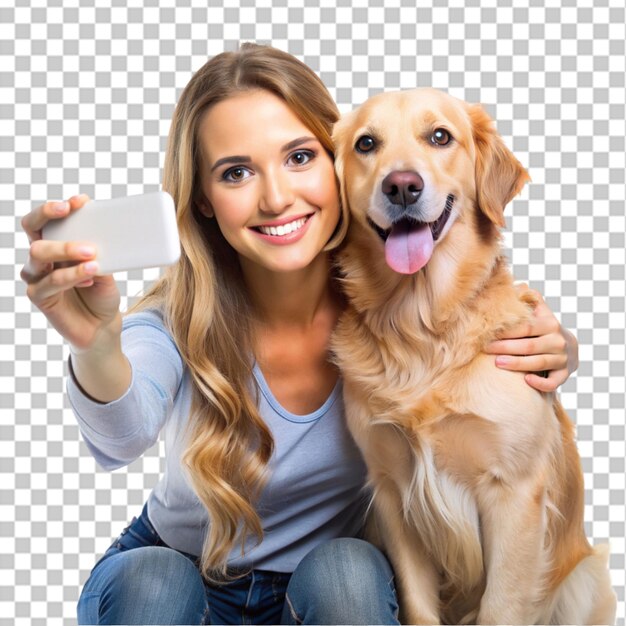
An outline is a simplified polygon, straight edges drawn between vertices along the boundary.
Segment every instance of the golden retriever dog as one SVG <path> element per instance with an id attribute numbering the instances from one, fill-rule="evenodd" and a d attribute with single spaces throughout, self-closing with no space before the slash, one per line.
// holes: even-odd
<path id="1" fill-rule="evenodd" d="M 373 512 L 380 541 L 394 568 L 403 622 L 419 624 L 452 623 L 512 623 L 609 624 L 615 621 L 616 600 L 607 568 L 608 546 L 590 547 L 583 530 L 584 493 L 582 472 L 571 422 L 553 393 L 541 393 L 526 384 L 522 373 L 499 369 L 482 348 L 505 330 L 532 317 L 533 291 L 517 291 L 500 246 L 504 207 L 528 181 L 528 174 L 503 143 L 486 112 L 432 88 L 377 95 L 339 121 L 333 133 L 342 200 L 350 208 L 351 226 L 339 261 L 349 305 L 338 326 L 332 345 L 344 379 L 347 421 L 367 463 L 373 494 Z"/>

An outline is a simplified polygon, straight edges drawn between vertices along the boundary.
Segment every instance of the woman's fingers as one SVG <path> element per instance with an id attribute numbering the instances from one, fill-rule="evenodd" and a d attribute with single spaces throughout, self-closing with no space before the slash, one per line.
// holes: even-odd
<path id="1" fill-rule="evenodd" d="M 41 310 L 45 310 L 44 301 L 61 292 L 65 291 L 82 283 L 92 282 L 93 276 L 98 272 L 98 264 L 94 261 L 88 261 L 88 262 L 61 269 L 55 270 L 38 281 L 29 284 L 27 288 L 27 295 L 32 302 Z"/>
<path id="2" fill-rule="evenodd" d="M 566 368 L 567 364 L 567 355 L 563 353 L 555 354 L 542 354 L 526 356 L 514 356 L 508 355 L 497 356 L 495 362 L 499 368 L 515 371 L 536 372 L 541 372 L 558 370 Z"/>
<path id="3" fill-rule="evenodd" d="M 514 339 L 503 339 L 492 342 L 485 347 L 485 352 L 492 354 L 505 355 L 515 355 L 519 356 L 548 354 L 559 355 L 566 355 L 566 351 L 567 343 L 563 335 L 556 333 L 552 333 L 534 337 L 526 337 Z"/>
<path id="4" fill-rule="evenodd" d="M 40 239 L 32 242 L 29 256 L 20 274 L 22 279 L 28 284 L 36 282 L 52 272 L 55 264 L 69 262 L 77 263 L 92 259 L 96 253 L 95 247 L 88 242 L 68 242 Z"/>
<path id="5" fill-rule="evenodd" d="M 500 332 L 498 335 L 499 339 L 511 339 L 535 337 L 539 337 L 560 332 L 561 327 L 559 322 L 548 308 L 547 314 L 537 315 L 522 323 Z"/>
<path id="6" fill-rule="evenodd" d="M 80 250 L 77 248 L 84 248 L 86 244 L 66 242 L 53 242 L 42 239 L 42 230 L 46 223 L 54 219 L 61 219 L 83 206 L 90 198 L 85 194 L 73 196 L 67 201 L 53 201 L 47 202 L 35 208 L 22 218 L 21 224 L 28 237 L 31 247 L 28 258 L 20 273 L 22 280 L 29 284 L 37 281 L 53 271 L 56 262 L 66 265 L 73 261 L 80 261 L 92 257 L 95 252 L 87 254 L 85 250 Z"/>
<path id="7" fill-rule="evenodd" d="M 73 211 L 83 206 L 90 198 L 85 194 L 80 195 L 73 196 L 67 201 L 49 201 L 32 210 L 22 218 L 21 224 L 28 237 L 30 242 L 41 239 L 41 231 L 44 225 L 50 220 L 64 218 Z"/>
<path id="8" fill-rule="evenodd" d="M 525 375 L 525 380 L 529 386 L 543 392 L 553 392 L 567 380 L 568 376 L 568 372 L 564 369 L 554 370 L 549 372 L 547 377 L 531 373 Z"/>
<path id="9" fill-rule="evenodd" d="M 64 201 L 61 202 L 51 201 L 43 204 L 31 211 L 22 218 L 21 224 L 28 237 L 31 242 L 41 239 L 41 231 L 44 225 L 49 221 L 53 219 L 58 219 L 64 217 L 69 213 L 70 207 L 69 203 Z"/>

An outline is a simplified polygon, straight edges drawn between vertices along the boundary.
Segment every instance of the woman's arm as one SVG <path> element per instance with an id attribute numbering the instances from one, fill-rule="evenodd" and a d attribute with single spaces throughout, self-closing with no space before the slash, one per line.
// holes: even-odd
<path id="1" fill-rule="evenodd" d="M 540 391 L 549 392 L 553 391 L 563 384 L 578 367 L 578 343 L 576 337 L 561 325 L 538 291 L 532 290 L 537 299 L 538 303 L 534 311 L 534 316 L 529 323 L 512 328 L 498 340 L 493 342 L 486 347 L 485 352 L 496 355 L 496 365 L 504 369 L 529 372 L 524 378 L 530 386 Z M 519 290 L 529 290 L 526 284 L 516 285 Z"/>
<path id="2" fill-rule="evenodd" d="M 172 339 L 156 313 L 152 311 L 143 311 L 124 317 L 121 337 L 124 358 L 128 361 L 131 377 L 130 384 L 121 397 L 105 403 L 89 396 L 74 375 L 74 355 L 71 355 L 67 383 L 68 398 L 87 446 L 98 463 L 106 470 L 116 469 L 132 462 L 157 440 L 160 431 L 172 413 L 183 375 L 183 362 Z"/>

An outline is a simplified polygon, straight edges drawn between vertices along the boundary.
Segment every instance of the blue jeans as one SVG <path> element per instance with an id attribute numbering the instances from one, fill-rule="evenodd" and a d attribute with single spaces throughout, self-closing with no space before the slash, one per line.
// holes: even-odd
<path id="1" fill-rule="evenodd" d="M 292 574 L 255 570 L 239 580 L 221 585 L 211 585 L 204 580 L 199 571 L 197 558 L 166 546 L 150 523 L 145 506 L 139 518 L 134 518 L 95 565 L 82 591 L 77 607 L 78 624 L 398 624 L 398 608 L 392 570 L 384 555 L 372 545 L 360 539 L 339 538 L 320 545 L 306 555 Z"/>

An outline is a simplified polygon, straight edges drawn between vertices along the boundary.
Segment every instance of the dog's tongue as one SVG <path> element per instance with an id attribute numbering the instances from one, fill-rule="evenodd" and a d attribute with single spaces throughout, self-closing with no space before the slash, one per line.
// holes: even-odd
<path id="1" fill-rule="evenodd" d="M 402 220 L 393 226 L 385 244 L 385 255 L 387 264 L 396 272 L 404 274 L 412 274 L 418 272 L 430 259 L 433 249 L 433 240 L 431 230 L 428 224 L 423 224 Z"/>

